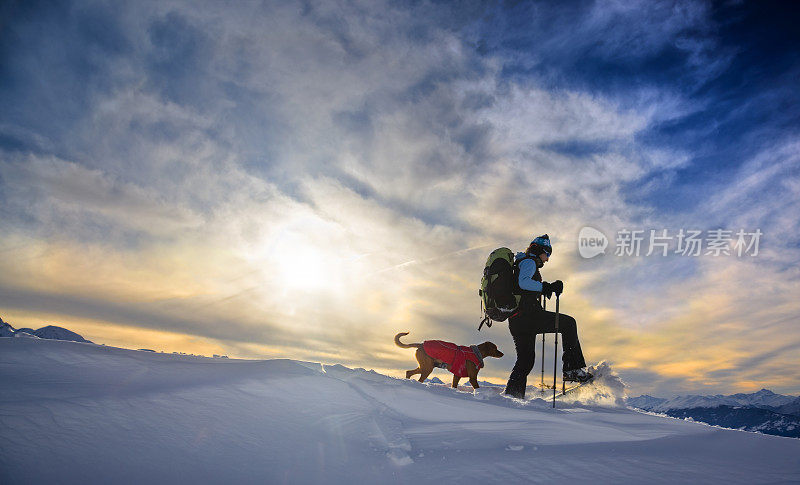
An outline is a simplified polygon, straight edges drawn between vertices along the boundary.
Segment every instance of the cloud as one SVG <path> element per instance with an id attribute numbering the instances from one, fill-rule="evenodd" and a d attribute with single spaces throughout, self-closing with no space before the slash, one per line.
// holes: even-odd
<path id="1" fill-rule="evenodd" d="M 282 356 L 379 368 L 404 367 L 408 357 L 390 341 L 395 332 L 411 329 L 413 338 L 441 338 L 465 343 L 489 337 L 507 350 L 514 346 L 501 324 L 486 337 L 475 332 L 480 315 L 476 291 L 485 255 L 500 244 L 519 249 L 539 233 L 550 232 L 557 251 L 544 276 L 567 281 L 563 310 L 576 316 L 588 358 L 618 360 L 639 388 L 672 389 L 687 385 L 723 389 L 744 377 L 767 376 L 785 362 L 786 352 L 771 344 L 748 347 L 750 341 L 772 342 L 782 334 L 797 335 L 781 320 L 798 312 L 787 296 L 796 293 L 794 210 L 799 193 L 791 138 L 701 187 L 703 204 L 676 211 L 688 174 L 699 169 L 696 145 L 679 143 L 663 133 L 713 133 L 688 120 L 703 116 L 717 98 L 696 92 L 730 65 L 735 46 L 719 45 L 708 4 L 689 2 L 600 3 L 585 7 L 524 4 L 504 13 L 484 4 L 460 5 L 329 2 L 224 5 L 211 2 L 201 8 L 178 1 L 110 7 L 77 2 L 55 13 L 29 9 L 3 34 L 16 48 L 3 50 L 0 100 L 9 108 L 0 115 L 0 243 L 5 249 L 0 278 L 4 308 L 27 315 L 59 315 L 76 324 L 132 327 L 208 339 L 232 354 Z M 721 223 L 755 225 L 784 243 L 765 245 L 758 261 L 602 257 L 586 262 L 574 250 L 579 229 L 588 223 L 611 235 L 620 228 L 676 228 L 690 222 L 708 230 Z M 735 295 L 755 285 L 769 306 L 757 311 Z M 486 374 L 500 381 L 513 364 L 512 351 Z M 772 324 L 758 330 L 745 327 L 745 316 Z M 704 368 L 714 372 L 713 378 L 691 377 Z"/>
<path id="2" fill-rule="evenodd" d="M 89 169 L 73 162 L 69 162 L 52 157 L 45 158 L 28 156 L 0 166 L 0 175 L 7 184 L 6 196 L 17 205 L 16 210 L 23 210 L 24 206 L 40 222 L 51 227 L 50 234 L 72 231 L 74 236 L 87 229 L 86 225 L 90 220 L 96 224 L 110 225 L 155 236 L 172 234 L 192 229 L 202 223 L 201 218 L 186 208 L 171 206 L 159 193 L 152 189 L 118 181 L 97 169 Z M 63 227 L 64 219 L 76 222 L 79 227 Z"/>

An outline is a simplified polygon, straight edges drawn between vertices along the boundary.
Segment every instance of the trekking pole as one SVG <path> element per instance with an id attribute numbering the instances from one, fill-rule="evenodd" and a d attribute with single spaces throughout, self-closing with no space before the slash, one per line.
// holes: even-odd
<path id="1" fill-rule="evenodd" d="M 546 334 L 544 331 L 542 334 L 542 352 L 541 362 L 542 360 L 541 369 L 541 387 L 544 391 L 545 388 L 544 381 L 544 376 L 545 354 L 545 340 Z M 542 297 L 543 306 L 543 310 L 547 311 L 546 310 L 546 298 Z"/>
<path id="2" fill-rule="evenodd" d="M 559 294 L 556 294 L 556 300 L 555 323 L 555 342 L 554 365 L 554 370 L 553 377 L 554 375 L 553 388 L 553 408 L 555 408 L 556 388 L 556 373 L 557 363 L 558 345 L 559 323 Z"/>
<path id="3" fill-rule="evenodd" d="M 478 331 L 480 331 L 482 326 L 488 322 L 488 313 L 487 315 L 485 308 L 484 310 L 483 298 L 481 298 L 481 313 L 483 316 L 483 318 L 480 323 L 478 329 Z M 479 290 L 479 296 L 482 296 L 481 292 Z M 488 326 L 491 327 L 491 325 L 489 322 Z"/>

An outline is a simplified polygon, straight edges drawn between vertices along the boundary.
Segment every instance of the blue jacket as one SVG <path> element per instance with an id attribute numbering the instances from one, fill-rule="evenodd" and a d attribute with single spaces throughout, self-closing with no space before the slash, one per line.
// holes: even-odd
<path id="1" fill-rule="evenodd" d="M 520 288 L 525 291 L 536 292 L 541 293 L 543 288 L 542 283 L 542 279 L 537 267 L 535 260 L 521 252 L 516 253 L 515 261 L 518 262 L 519 271 L 518 282 Z"/>

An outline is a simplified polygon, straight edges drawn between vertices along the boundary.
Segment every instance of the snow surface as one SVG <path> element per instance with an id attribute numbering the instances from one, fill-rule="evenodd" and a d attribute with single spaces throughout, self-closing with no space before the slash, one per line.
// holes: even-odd
<path id="1" fill-rule="evenodd" d="M 525 402 L 500 395 L 500 388 L 458 389 L 381 375 L 371 371 L 288 360 L 251 361 L 144 352 L 58 340 L 0 338 L 0 483 L 326 483 L 454 483 L 460 479 L 478 483 L 535 482 L 590 480 L 595 483 L 768 483 L 800 481 L 800 440 L 728 430 L 633 411 L 619 405 L 621 382 L 605 367 L 607 377 L 558 402 L 555 411 L 547 401 L 534 396 Z"/>

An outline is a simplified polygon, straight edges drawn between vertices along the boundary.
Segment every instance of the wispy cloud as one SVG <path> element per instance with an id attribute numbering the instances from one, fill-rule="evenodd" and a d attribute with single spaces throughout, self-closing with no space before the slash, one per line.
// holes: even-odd
<path id="1" fill-rule="evenodd" d="M 324 360 L 387 370 L 404 366 L 407 356 L 390 342 L 394 332 L 411 329 L 413 337 L 475 342 L 479 306 L 476 291 L 486 251 L 502 244 L 522 249 L 534 235 L 550 232 L 557 249 L 544 277 L 568 282 L 562 308 L 577 317 L 587 358 L 616 360 L 638 390 L 723 389 L 760 378 L 787 391 L 797 386 L 774 371 L 788 363 L 796 289 L 798 181 L 795 132 L 781 124 L 748 125 L 743 121 L 759 104 L 745 103 L 720 115 L 716 110 L 732 86 L 723 83 L 744 48 L 729 40 L 714 8 L 701 1 L 498 6 L 335 2 L 191 5 L 178 1 L 114 6 L 77 2 L 54 9 L 20 6 L 2 35 L 0 142 L 0 297 L 5 319 L 59 316 L 101 342 L 104 327 L 120 341 L 135 338 L 129 329 L 148 329 L 140 347 L 181 334 L 198 349 L 198 338 L 230 354 Z M 584 261 L 574 252 L 578 230 L 587 223 L 612 234 L 620 228 L 679 228 L 688 223 L 707 230 L 723 224 L 765 231 L 763 253 L 753 260 L 607 257 Z M 744 143 L 765 133 L 771 141 L 730 159 L 713 158 L 713 146 L 731 145 L 720 157 L 738 153 L 717 128 L 736 125 Z M 758 93 L 763 105 L 786 99 L 786 84 Z M 511 351 L 486 376 L 503 380 L 514 361 Z M 489 337 L 509 351 L 514 345 L 501 325 Z"/>

